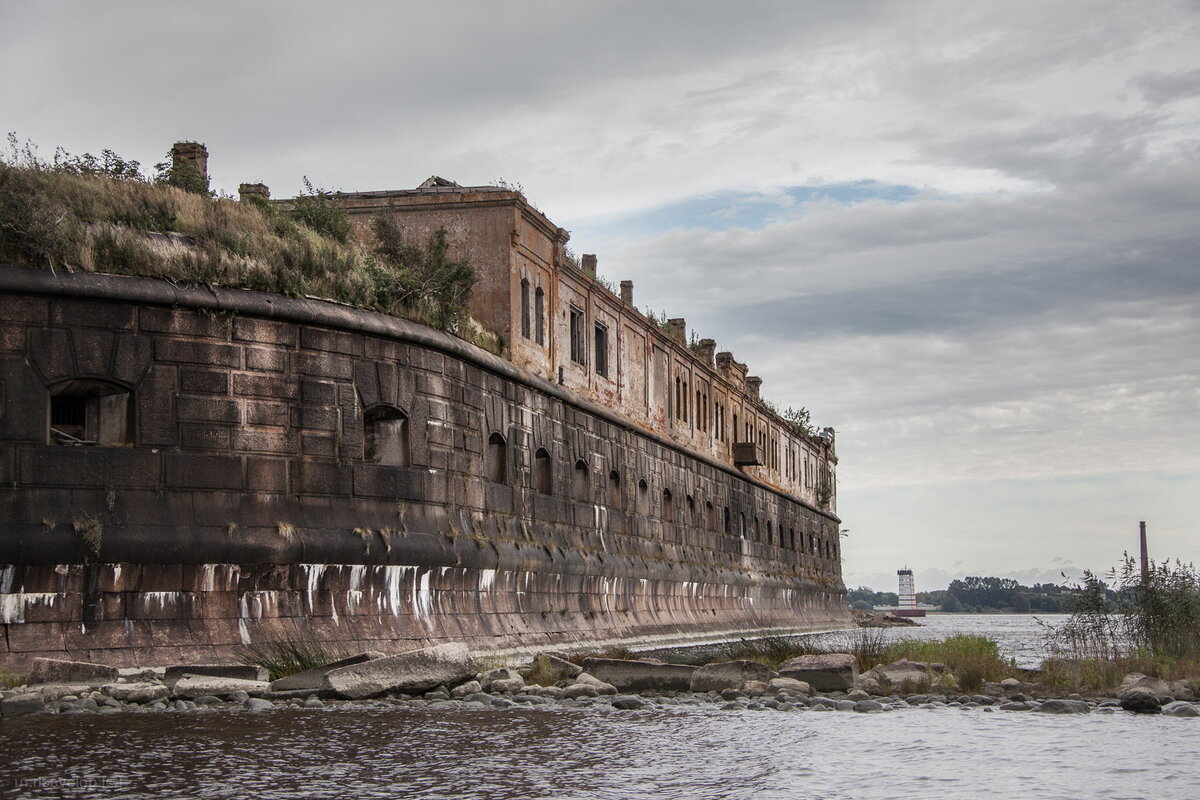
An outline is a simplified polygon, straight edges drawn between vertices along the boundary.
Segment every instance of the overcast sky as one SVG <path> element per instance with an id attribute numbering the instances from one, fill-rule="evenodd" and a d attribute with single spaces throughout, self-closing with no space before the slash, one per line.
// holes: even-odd
<path id="1" fill-rule="evenodd" d="M 1137 522 L 1148 520 L 1152 555 L 1200 559 L 1200 2 L 652 2 L 358 2 L 60 3 L 43 0 L 0 10 L 0 126 L 51 151 L 113 151 L 152 165 L 179 138 L 206 142 L 215 187 L 232 193 L 242 181 L 264 181 L 278 197 L 296 193 L 304 175 L 321 187 L 351 191 L 411 188 L 433 173 L 470 185 L 510 181 L 571 235 L 575 252 L 597 253 L 602 275 L 634 280 L 637 304 L 681 316 L 764 378 L 764 394 L 782 406 L 808 406 L 816 422 L 838 429 L 846 583 L 894 590 L 896 568 L 915 568 L 919 589 L 970 574 L 1046 579 L 1084 567 L 1105 570 L 1136 545 Z"/>

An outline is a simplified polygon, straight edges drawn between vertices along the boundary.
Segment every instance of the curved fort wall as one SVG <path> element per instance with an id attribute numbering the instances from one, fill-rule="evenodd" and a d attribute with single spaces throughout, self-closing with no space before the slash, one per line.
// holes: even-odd
<path id="1" fill-rule="evenodd" d="M 720 462 L 689 451 L 502 359 L 419 324 L 326 302 L 222 289 L 178 288 L 157 280 L 0 268 L 0 465 L 0 661 L 13 669 L 44 655 L 131 664 L 229 658 L 238 645 L 296 636 L 385 651 L 456 639 L 481 650 L 688 640 L 764 629 L 803 630 L 840 624 L 846 615 L 837 548 L 838 520 Z"/>

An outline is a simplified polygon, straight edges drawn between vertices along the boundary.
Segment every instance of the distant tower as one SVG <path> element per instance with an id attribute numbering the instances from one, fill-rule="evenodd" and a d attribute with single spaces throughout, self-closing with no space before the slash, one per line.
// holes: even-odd
<path id="1" fill-rule="evenodd" d="M 897 572 L 899 581 L 898 602 L 898 607 L 895 613 L 897 616 L 912 617 L 925 617 L 925 609 L 918 608 L 913 573 L 911 569 L 902 569 Z"/>

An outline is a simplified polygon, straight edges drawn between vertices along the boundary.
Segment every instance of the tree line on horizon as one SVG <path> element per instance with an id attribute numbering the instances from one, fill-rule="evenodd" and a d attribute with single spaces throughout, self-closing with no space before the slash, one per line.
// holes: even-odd
<path id="1" fill-rule="evenodd" d="M 1068 610 L 1064 604 L 1071 595 L 1072 587 L 1049 583 L 1038 583 L 1028 587 L 1011 578 L 969 576 L 953 580 L 946 589 L 916 593 L 919 604 L 939 607 L 945 612 L 988 613 L 1006 612 L 1015 613 L 1062 613 Z M 870 610 L 875 606 L 896 607 L 899 601 L 897 592 L 877 592 L 863 585 L 846 593 L 851 609 Z"/>

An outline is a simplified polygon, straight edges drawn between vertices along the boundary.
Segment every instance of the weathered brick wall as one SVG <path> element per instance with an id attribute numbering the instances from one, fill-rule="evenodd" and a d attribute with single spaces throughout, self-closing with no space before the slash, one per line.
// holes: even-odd
<path id="1" fill-rule="evenodd" d="M 456 339 L 408 322 L 328 303 L 225 290 L 181 289 L 142 279 L 62 274 L 0 267 L 0 437 L 0 662 L 17 669 L 35 655 L 53 654 L 131 664 L 232 656 L 238 645 L 293 635 L 340 642 L 343 647 L 394 650 L 437 640 L 466 640 L 477 648 L 497 650 L 645 639 L 676 640 L 766 628 L 797 630 L 831 625 L 845 618 L 844 591 L 833 548 L 839 520 L 636 429 L 607 413 Z M 67 380 L 103 381 L 128 388 L 136 410 L 130 446 L 48 445 L 49 392 Z M 410 467 L 386 466 L 364 460 L 363 410 L 383 403 L 409 417 Z M 506 479 L 493 483 L 484 468 L 488 437 L 495 431 L 507 441 Z M 538 447 L 553 457 L 553 492 L 534 492 L 530 464 Z"/>

